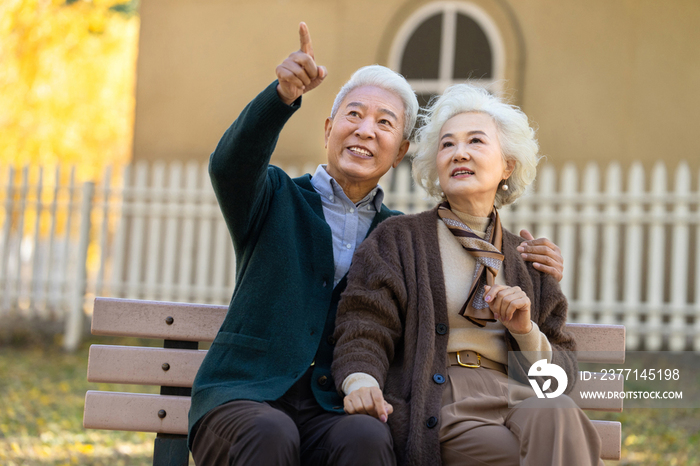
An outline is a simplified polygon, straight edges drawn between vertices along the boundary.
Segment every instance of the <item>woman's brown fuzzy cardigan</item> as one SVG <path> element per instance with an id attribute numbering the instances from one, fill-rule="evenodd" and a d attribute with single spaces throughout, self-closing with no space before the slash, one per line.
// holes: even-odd
<path id="1" fill-rule="evenodd" d="M 337 341 L 332 369 L 338 390 L 347 376 L 356 372 L 368 373 L 378 381 L 387 401 L 393 405 L 394 411 L 389 418 L 398 465 L 441 465 L 439 438 L 441 399 L 444 385 L 436 374 L 445 375 L 448 363 L 446 350 L 449 333 L 444 280 L 438 241 L 436 208 L 423 213 L 390 218 L 381 224 L 362 244 L 355 254 L 348 278 L 347 288 L 342 296 L 337 315 L 335 337 Z M 554 352 L 552 361 L 564 368 L 571 382 L 576 379 L 575 343 L 572 335 L 564 330 L 567 313 L 567 302 L 555 278 L 534 269 L 531 264 L 524 262 L 516 249 L 523 240 L 503 229 L 503 245 L 505 282 L 511 286 L 520 286 L 531 300 L 531 318 L 548 338 Z M 522 381 L 528 379 L 523 366 L 510 366 L 509 374 Z M 519 351 L 516 340 L 505 331 L 508 351 Z"/>

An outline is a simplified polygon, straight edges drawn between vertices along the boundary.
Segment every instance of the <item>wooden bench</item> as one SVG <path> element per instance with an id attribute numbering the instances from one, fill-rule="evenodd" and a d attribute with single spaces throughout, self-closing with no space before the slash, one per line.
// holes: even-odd
<path id="1" fill-rule="evenodd" d="M 189 454 L 186 441 L 191 384 L 207 351 L 198 349 L 198 342 L 212 342 L 227 312 L 226 306 L 192 304 L 101 298 L 96 298 L 92 322 L 92 335 L 164 339 L 164 348 L 105 345 L 92 345 L 90 349 L 87 378 L 90 383 L 114 383 L 161 386 L 160 395 L 153 394 L 88 391 L 85 398 L 84 428 L 152 432 L 157 433 L 154 449 L 154 465 L 188 465 Z M 624 363 L 625 329 L 619 325 L 568 324 L 566 328 L 575 333 L 578 345 L 580 362 Z M 603 459 L 619 460 L 621 452 L 621 426 L 619 422 L 593 421 L 603 442 Z M 582 409 L 618 412 L 622 411 L 622 400 L 600 400 L 582 399 L 574 393 L 572 396 Z M 588 390 L 622 391 L 623 385 L 622 378 L 607 381 L 593 380 L 587 382 L 577 381 Z"/>

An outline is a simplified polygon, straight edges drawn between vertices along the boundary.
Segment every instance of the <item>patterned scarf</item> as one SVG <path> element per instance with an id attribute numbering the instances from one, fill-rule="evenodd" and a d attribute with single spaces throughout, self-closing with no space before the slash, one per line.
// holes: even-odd
<path id="1" fill-rule="evenodd" d="M 490 215 L 491 220 L 484 239 L 478 236 L 451 211 L 449 203 L 445 201 L 439 205 L 438 216 L 443 221 L 450 231 L 464 248 L 477 261 L 467 300 L 459 313 L 461 315 L 479 327 L 484 327 L 486 323 L 495 321 L 494 316 L 488 305 L 484 300 L 485 291 L 483 286 L 487 285 L 492 286 L 504 260 L 504 256 L 501 252 L 502 246 L 502 230 L 499 216 L 495 208 Z"/>

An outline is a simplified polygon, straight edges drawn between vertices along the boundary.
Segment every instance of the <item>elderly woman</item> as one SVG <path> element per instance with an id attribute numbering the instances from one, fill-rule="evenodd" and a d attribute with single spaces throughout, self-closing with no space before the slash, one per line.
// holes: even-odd
<path id="1" fill-rule="evenodd" d="M 538 399 L 526 381 L 529 367 L 542 358 L 563 368 L 572 387 L 576 374 L 575 341 L 564 329 L 568 305 L 556 280 L 525 262 L 516 249 L 522 240 L 502 227 L 497 209 L 516 200 L 534 180 L 538 161 L 538 144 L 525 114 L 479 88 L 461 83 L 448 89 L 427 111 L 417 135 L 418 148 L 413 164 L 415 181 L 443 202 L 425 213 L 389 219 L 377 228 L 356 252 L 337 314 L 333 376 L 345 396 L 345 412 L 371 415 L 389 423 L 399 464 L 560 465 L 596 465 L 600 462 L 600 438 L 585 414 L 565 395 L 550 399 Z M 509 382 L 509 376 L 526 384 Z"/>

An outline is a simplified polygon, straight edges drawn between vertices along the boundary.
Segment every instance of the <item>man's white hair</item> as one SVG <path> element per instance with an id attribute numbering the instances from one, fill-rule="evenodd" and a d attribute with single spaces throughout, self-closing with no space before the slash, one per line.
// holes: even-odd
<path id="1" fill-rule="evenodd" d="M 335 117 L 340 105 L 347 95 L 354 89 L 365 86 L 375 86 L 386 90 L 394 94 L 400 98 L 404 105 L 404 122 L 403 135 L 404 139 L 408 140 L 416 123 L 419 106 L 415 92 L 411 87 L 403 76 L 386 67 L 379 65 L 371 65 L 360 68 L 351 76 L 350 80 L 343 85 L 336 97 L 331 110 L 331 120 Z"/>

